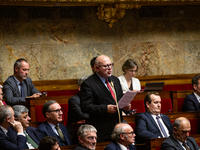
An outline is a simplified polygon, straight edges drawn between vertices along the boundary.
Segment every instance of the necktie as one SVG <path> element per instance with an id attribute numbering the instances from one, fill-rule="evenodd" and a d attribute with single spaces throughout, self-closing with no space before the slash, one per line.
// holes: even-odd
<path id="1" fill-rule="evenodd" d="M 163 126 L 161 122 L 160 121 L 160 117 L 158 116 L 156 116 L 156 118 L 160 127 L 161 130 L 165 138 L 166 137 L 167 137 L 166 131 L 165 131 Z"/>
<path id="2" fill-rule="evenodd" d="M 38 148 L 38 146 L 32 139 L 25 131 L 24 134 L 25 134 L 27 138 L 27 142 L 31 144 L 34 148 Z"/>
<path id="3" fill-rule="evenodd" d="M 187 149 L 185 150 L 190 150 L 190 149 L 186 144 L 184 141 L 183 146 Z"/>
<path id="4" fill-rule="evenodd" d="M 115 100 L 115 95 L 113 91 L 113 90 L 108 81 L 108 79 L 106 79 L 106 84 L 111 93 L 112 96 L 115 101 L 116 99 Z"/>
<path id="5" fill-rule="evenodd" d="M 64 140 L 64 136 L 61 130 L 60 129 L 59 125 L 56 125 L 56 129 L 58 133 L 62 140 Z"/>
<path id="6" fill-rule="evenodd" d="M 21 97 L 24 97 L 23 84 L 24 83 L 20 82 L 21 90 Z"/>

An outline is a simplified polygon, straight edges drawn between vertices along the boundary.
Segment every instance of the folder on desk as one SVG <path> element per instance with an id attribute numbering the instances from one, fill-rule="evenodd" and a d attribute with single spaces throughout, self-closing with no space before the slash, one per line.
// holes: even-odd
<path id="1" fill-rule="evenodd" d="M 163 90 L 164 82 L 148 82 L 150 83 L 146 83 L 144 90 L 144 92 L 153 91 L 162 91 Z"/>

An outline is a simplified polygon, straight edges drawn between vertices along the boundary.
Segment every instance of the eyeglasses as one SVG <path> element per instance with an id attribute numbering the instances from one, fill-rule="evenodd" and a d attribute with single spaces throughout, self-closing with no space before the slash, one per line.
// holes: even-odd
<path id="1" fill-rule="evenodd" d="M 132 134 L 133 137 L 134 133 L 135 132 L 131 132 L 129 133 L 122 133 L 125 134 Z"/>
<path id="2" fill-rule="evenodd" d="M 112 64 L 104 65 L 99 65 L 97 66 L 104 67 L 105 69 L 109 69 L 111 66 L 111 69 L 114 65 L 114 63 L 110 63 Z"/>
<path id="3" fill-rule="evenodd" d="M 127 70 L 132 73 L 134 72 L 137 72 L 137 70 Z"/>
<path id="4" fill-rule="evenodd" d="M 61 109 L 53 110 L 47 112 L 56 112 L 57 114 L 61 112 L 63 109 L 62 107 Z"/>
<path id="5" fill-rule="evenodd" d="M 97 140 L 97 137 L 91 136 L 87 137 L 87 139 L 91 141 L 92 140 Z"/>

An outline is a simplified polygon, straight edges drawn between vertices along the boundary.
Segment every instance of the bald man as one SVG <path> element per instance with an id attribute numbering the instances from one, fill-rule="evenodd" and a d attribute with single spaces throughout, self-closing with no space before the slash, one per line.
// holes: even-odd
<path id="1" fill-rule="evenodd" d="M 112 140 L 111 139 L 112 130 L 113 130 L 116 123 L 120 122 L 120 120 L 123 120 L 121 114 L 122 110 L 121 108 L 118 113 L 116 104 L 120 99 L 123 95 L 123 94 L 119 80 L 117 77 L 111 75 L 112 73 L 113 64 L 112 64 L 110 58 L 104 55 L 101 55 L 96 58 L 95 62 L 96 72 L 83 82 L 81 86 L 81 105 L 82 111 L 89 114 L 89 123 L 91 124 L 97 129 L 98 133 L 99 142 L 108 141 Z M 126 112 L 130 111 L 131 105 L 129 105 L 125 107 L 123 109 Z"/>
<path id="2" fill-rule="evenodd" d="M 184 117 L 180 117 L 176 119 L 173 124 L 173 136 L 171 136 L 164 141 L 161 146 L 161 150 L 199 150 L 199 147 L 194 138 L 190 137 L 189 138 L 189 133 L 191 129 L 191 127 L 190 123 L 188 119 Z"/>
<path id="3" fill-rule="evenodd" d="M 136 150 L 136 148 L 133 144 L 135 141 L 135 136 L 134 132 L 132 128 L 129 124 L 124 123 L 120 123 L 116 125 L 111 136 L 113 142 L 111 143 L 107 146 L 106 146 L 104 150 L 128 150 L 126 149 L 131 150 Z"/>

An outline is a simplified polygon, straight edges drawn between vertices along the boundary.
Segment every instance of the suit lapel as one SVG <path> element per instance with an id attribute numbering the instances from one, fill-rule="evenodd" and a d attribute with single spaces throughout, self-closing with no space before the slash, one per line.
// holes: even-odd
<path id="1" fill-rule="evenodd" d="M 197 105 L 200 110 L 200 104 L 198 100 L 194 94 L 193 92 L 192 94 L 196 107 Z"/>
<path id="2" fill-rule="evenodd" d="M 155 127 L 156 127 L 159 132 L 160 132 L 160 130 L 155 121 L 149 112 L 145 111 L 147 112 L 145 112 L 147 116 L 151 121 Z M 160 134 L 162 135 L 161 132 Z"/>
<path id="3" fill-rule="evenodd" d="M 28 88 L 26 80 L 25 80 L 21 82 L 25 83 L 23 84 L 24 94 L 25 98 L 28 94 L 27 91 L 30 91 L 26 89 Z M 29 95 L 30 95 L 30 94 L 29 93 Z"/>
<path id="4" fill-rule="evenodd" d="M 45 126 L 47 130 L 51 136 L 57 137 L 57 135 L 52 129 L 50 125 L 46 122 L 45 121 Z"/>
<path id="5" fill-rule="evenodd" d="M 12 87 L 14 92 L 15 92 L 16 96 L 20 97 L 21 95 L 19 91 L 18 86 L 14 77 L 14 76 L 13 74 L 12 79 L 14 84 L 9 87 Z M 13 86 L 14 86 L 14 87 L 13 88 Z"/>
<path id="6" fill-rule="evenodd" d="M 176 146 L 179 150 L 184 150 L 184 149 L 173 136 L 171 136 L 172 140 Z"/>
<path id="7" fill-rule="evenodd" d="M 104 90 L 107 95 L 114 101 L 114 100 L 110 92 L 101 80 L 95 72 L 94 76 L 95 78 L 95 82 L 100 86 L 102 90 Z"/>

